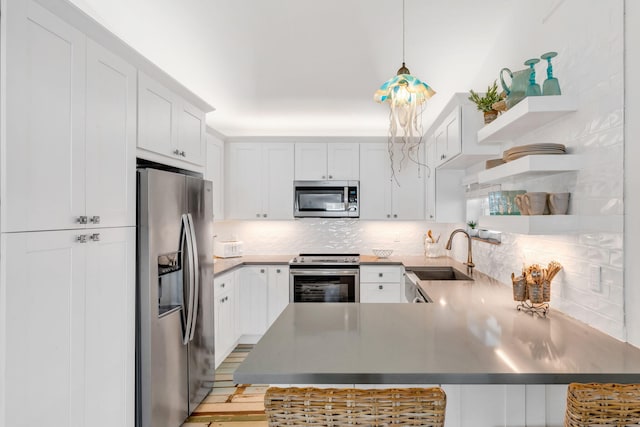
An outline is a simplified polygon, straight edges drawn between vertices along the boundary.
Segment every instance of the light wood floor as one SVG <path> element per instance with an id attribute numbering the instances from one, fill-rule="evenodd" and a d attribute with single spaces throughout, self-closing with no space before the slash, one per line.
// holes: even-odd
<path id="1" fill-rule="evenodd" d="M 221 364 L 216 371 L 216 375 L 214 385 L 210 393 L 183 425 L 183 427 L 264 427 L 268 426 L 264 410 L 264 394 L 269 385 L 234 384 L 232 376 L 235 370 L 248 354 L 252 347 L 251 345 L 239 345 Z"/>

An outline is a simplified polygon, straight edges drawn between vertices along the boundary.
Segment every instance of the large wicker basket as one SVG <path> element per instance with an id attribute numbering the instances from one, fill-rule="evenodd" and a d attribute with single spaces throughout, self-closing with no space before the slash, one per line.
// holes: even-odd
<path id="1" fill-rule="evenodd" d="M 581 427 L 605 425 L 610 426 L 628 426 L 640 423 L 640 384 L 592 384 L 571 383 L 568 388 L 567 395 L 567 404 L 565 416 L 565 427 Z"/>
<path id="2" fill-rule="evenodd" d="M 440 387 L 427 388 L 385 389 L 354 389 L 284 388 L 269 388 L 265 395 L 265 411 L 268 418 L 269 426 L 360 426 L 386 426 L 390 425 L 442 427 L 444 422 L 446 403 L 446 395 Z"/>

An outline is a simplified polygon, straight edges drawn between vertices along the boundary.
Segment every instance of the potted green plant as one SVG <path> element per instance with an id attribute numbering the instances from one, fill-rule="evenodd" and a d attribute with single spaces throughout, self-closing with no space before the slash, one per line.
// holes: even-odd
<path id="1" fill-rule="evenodd" d="M 485 124 L 488 124 L 497 118 L 498 113 L 499 112 L 493 109 L 493 104 L 501 100 L 498 90 L 496 81 L 494 80 L 493 84 L 488 87 L 486 93 L 482 96 L 470 89 L 470 95 L 468 99 L 476 104 L 478 110 L 483 112 Z"/>
<path id="2" fill-rule="evenodd" d="M 467 224 L 469 228 L 469 235 L 472 237 L 474 237 L 478 235 L 478 231 L 476 228 L 477 224 L 475 221 L 471 220 L 467 222 Z"/>

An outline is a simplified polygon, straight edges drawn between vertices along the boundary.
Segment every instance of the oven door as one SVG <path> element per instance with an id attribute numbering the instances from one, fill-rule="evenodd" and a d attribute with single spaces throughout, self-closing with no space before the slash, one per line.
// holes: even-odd
<path id="1" fill-rule="evenodd" d="M 359 268 L 347 269 L 321 268 L 290 268 L 290 302 L 359 302 Z"/>

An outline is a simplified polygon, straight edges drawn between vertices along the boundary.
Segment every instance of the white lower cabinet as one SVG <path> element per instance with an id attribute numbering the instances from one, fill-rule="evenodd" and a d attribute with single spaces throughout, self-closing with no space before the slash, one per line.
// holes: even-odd
<path id="1" fill-rule="evenodd" d="M 0 394 L 4 401 L 0 403 L 0 426 L 35 426 L 45 420 L 49 426 L 134 426 L 135 352 L 135 227 L 119 228 L 56 231 L 2 234 L 2 277 L 0 281 L 0 292 L 4 297 L 0 304 L 0 359 L 4 360 L 4 393 Z M 36 405 L 32 403 L 35 394 L 47 397 Z"/>
<path id="2" fill-rule="evenodd" d="M 267 310 L 268 318 L 268 326 L 271 326 L 289 303 L 289 266 L 269 266 L 268 269 L 268 292 L 267 290 L 268 304 Z"/>
<path id="3" fill-rule="evenodd" d="M 266 266 L 244 266 L 238 272 L 238 283 L 240 294 L 240 343 L 256 343 L 259 339 L 266 331 L 268 327 L 267 303 L 268 285 L 268 272 Z"/>
<path id="4" fill-rule="evenodd" d="M 215 344 L 215 360 L 216 368 L 231 353 L 237 344 L 239 336 L 238 321 L 238 309 L 239 295 L 236 277 L 237 272 L 230 272 L 214 278 L 214 295 L 215 301 L 214 306 L 215 318 L 214 322 Z"/>
<path id="5" fill-rule="evenodd" d="M 239 328 L 238 332 L 239 342 L 252 344 L 257 342 L 289 303 L 289 269 L 287 265 L 261 265 L 257 266 L 245 266 L 237 271 L 236 286 L 239 290 L 238 309 Z"/>
<path id="6" fill-rule="evenodd" d="M 543 385 L 493 384 L 461 385 L 441 384 L 447 396 L 447 405 L 445 418 L 447 427 L 502 426 L 506 427 L 523 426 L 536 426 L 559 427 L 563 426 L 567 385 Z"/>
<path id="7" fill-rule="evenodd" d="M 360 303 L 396 303 L 405 302 L 404 295 L 404 287 L 402 284 L 403 271 L 403 266 L 360 266 Z"/>

